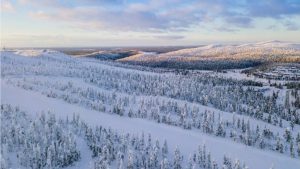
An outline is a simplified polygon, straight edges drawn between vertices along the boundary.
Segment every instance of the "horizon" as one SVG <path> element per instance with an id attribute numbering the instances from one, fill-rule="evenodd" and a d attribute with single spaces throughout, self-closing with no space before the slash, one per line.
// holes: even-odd
<path id="1" fill-rule="evenodd" d="M 1 46 L 1 51 L 3 48 L 8 49 L 23 49 L 27 50 L 33 49 L 31 50 L 40 49 L 52 49 L 56 50 L 65 49 L 89 49 L 87 48 L 94 49 L 98 49 L 121 48 L 163 48 L 182 47 L 187 47 L 189 48 L 206 46 L 213 45 L 225 45 L 223 46 L 230 45 L 237 45 L 263 43 L 271 43 L 275 42 L 293 44 L 299 44 L 300 46 L 300 41 L 293 41 L 295 42 L 289 41 L 288 41 L 268 40 L 264 41 L 244 42 L 226 42 L 222 43 L 220 42 L 204 43 L 196 45 L 150 45 L 143 45 L 137 46 L 139 45 L 123 46 L 114 45 L 110 46 L 31 46 L 15 47 L 5 46 Z"/>
<path id="2" fill-rule="evenodd" d="M 212 44 L 230 44 L 253 43 L 264 41 L 276 40 L 294 43 L 299 43 L 300 35 L 300 1 L 296 0 L 272 0 L 268 1 L 230 0 L 223 1 L 217 0 L 212 1 L 206 0 L 199 1 L 191 0 L 187 1 L 173 0 L 162 1 L 156 0 L 112 0 L 114 1 L 102 0 L 98 1 L 92 0 L 85 1 L 81 0 L 70 1 L 48 0 L 2 0 L 1 3 L 1 47 L 12 48 L 76 48 L 127 47 L 147 47 L 170 46 L 198 46 Z"/>

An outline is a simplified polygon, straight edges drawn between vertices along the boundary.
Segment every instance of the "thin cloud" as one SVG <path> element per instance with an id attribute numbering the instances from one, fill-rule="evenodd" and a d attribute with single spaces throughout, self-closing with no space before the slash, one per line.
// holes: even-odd
<path id="1" fill-rule="evenodd" d="M 236 32 L 239 30 L 231 28 L 227 26 L 221 26 L 214 29 L 221 32 Z"/>
<path id="2" fill-rule="evenodd" d="M 194 0 L 183 1 L 175 0 L 168 0 L 164 1 L 156 0 L 150 0 L 141 2 L 122 0 L 114 0 L 110 1 L 106 0 L 68 0 L 64 1 L 54 0 L 20 0 L 40 8 L 30 11 L 30 16 L 39 19 L 61 21 L 73 27 L 77 27 L 85 29 L 124 31 L 156 32 L 179 31 L 184 31 L 190 28 L 199 26 L 205 24 L 211 24 L 217 22 L 217 20 L 222 20 L 224 24 L 220 27 L 226 27 L 225 31 L 239 30 L 239 28 L 250 28 L 254 27 L 253 20 L 260 18 L 270 18 L 283 20 L 289 16 L 300 15 L 300 1 L 296 0 L 279 0 L 257 1 L 247 0 L 243 1 L 237 0 L 204 0 L 200 1 Z M 287 30 L 292 30 L 297 27 L 290 24 L 286 25 Z M 218 27 L 214 30 L 220 30 Z M 43 9 L 43 13 L 39 12 Z"/>
<path id="3" fill-rule="evenodd" d="M 280 18 L 289 15 L 299 15 L 300 13 L 300 1 L 298 0 L 262 0 L 258 1 L 248 0 L 246 2 L 248 11 L 250 16 L 257 17 L 261 17 Z"/>
<path id="4" fill-rule="evenodd" d="M 247 28 L 252 27 L 252 19 L 248 17 L 238 16 L 230 16 L 232 17 L 227 17 L 226 19 L 227 23 L 232 24 L 239 27 Z"/>
<path id="5" fill-rule="evenodd" d="M 288 21 L 283 25 L 285 26 L 287 30 L 293 31 L 297 31 L 300 30 L 300 26 L 299 25 L 289 21 Z"/>
<path id="6" fill-rule="evenodd" d="M 1 3 L 1 10 L 4 12 L 15 12 L 15 8 L 11 2 L 7 0 L 2 0 Z"/>
<path id="7" fill-rule="evenodd" d="M 154 38 L 162 39 L 169 40 L 175 40 L 184 39 L 185 37 L 186 36 L 176 35 L 163 35 L 159 36 L 154 36 Z"/>

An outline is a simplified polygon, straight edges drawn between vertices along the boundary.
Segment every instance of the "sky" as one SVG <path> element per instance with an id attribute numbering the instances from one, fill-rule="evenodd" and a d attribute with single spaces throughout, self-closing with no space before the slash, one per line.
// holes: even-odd
<path id="1" fill-rule="evenodd" d="M 291 42 L 300 42 L 300 0 L 1 0 L 1 46 L 10 47 L 89 47 L 112 46 L 180 46 L 197 45 L 217 43 L 239 43 L 277 40 Z"/>

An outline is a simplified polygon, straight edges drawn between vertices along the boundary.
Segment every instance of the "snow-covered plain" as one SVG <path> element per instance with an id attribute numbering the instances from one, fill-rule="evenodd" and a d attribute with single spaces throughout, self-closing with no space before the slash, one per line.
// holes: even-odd
<path id="1" fill-rule="evenodd" d="M 246 164 L 249 168 L 256 169 L 266 169 L 272 167 L 275 169 L 298 169 L 300 165 L 299 157 L 292 158 L 286 153 L 281 154 L 278 152 L 267 149 L 260 149 L 255 146 L 250 146 L 234 141 L 228 137 L 218 137 L 214 135 L 202 132 L 194 128 L 187 130 L 175 125 L 169 125 L 162 123 L 158 123 L 148 118 L 131 118 L 127 116 L 120 116 L 108 111 L 103 112 L 91 109 L 90 107 L 82 104 L 71 103 L 62 99 L 45 95 L 50 89 L 53 94 L 65 94 L 54 87 L 56 82 L 59 84 L 71 83 L 74 89 L 89 88 L 106 93 L 115 95 L 120 98 L 125 97 L 132 99 L 133 95 L 137 102 L 136 107 L 130 102 L 128 103 L 134 111 L 139 105 L 139 100 L 145 99 L 153 97 L 160 102 L 174 101 L 175 104 L 200 107 L 200 111 L 208 110 L 220 114 L 223 121 L 229 121 L 235 116 L 241 118 L 249 119 L 252 128 L 259 126 L 262 130 L 265 126 L 275 133 L 283 135 L 285 131 L 285 127 L 289 126 L 289 122 L 283 119 L 283 128 L 277 125 L 273 125 L 261 120 L 242 114 L 233 115 L 232 112 L 227 112 L 216 109 L 213 105 L 203 105 L 183 99 L 171 98 L 166 95 L 158 96 L 149 96 L 141 92 L 136 95 L 130 92 L 126 92 L 128 89 L 121 91 L 116 87 L 107 88 L 104 84 L 103 86 L 88 82 L 83 78 L 89 75 L 83 70 L 87 68 L 97 71 L 99 68 L 105 70 L 120 71 L 132 76 L 134 79 L 134 74 L 141 74 L 148 77 L 165 76 L 157 73 L 141 71 L 117 67 L 94 60 L 76 58 L 72 58 L 58 52 L 44 50 L 38 51 L 29 51 L 1 52 L 1 104 L 9 104 L 13 106 L 17 106 L 22 110 L 29 114 L 33 119 L 38 117 L 38 113 L 50 111 L 58 117 L 64 119 L 72 117 L 73 113 L 78 114 L 83 121 L 92 126 L 100 125 L 106 127 L 111 128 L 121 133 L 131 133 L 135 135 L 140 135 L 143 133 L 150 133 L 155 141 L 156 138 L 162 143 L 166 140 L 170 149 L 173 150 L 178 147 L 182 153 L 183 157 L 187 160 L 191 154 L 197 151 L 198 146 L 204 144 L 211 153 L 214 160 L 221 166 L 224 155 L 228 156 L 241 162 Z M 82 154 L 82 158 L 72 166 L 67 168 L 90 168 L 94 158 L 91 157 L 91 153 L 86 144 L 84 139 L 78 138 L 77 143 Z M 300 126 L 296 123 L 291 135 L 295 138 L 299 132 Z M 84 74 L 80 76 L 72 74 L 72 70 Z M 112 105 L 106 103 L 106 110 L 111 109 Z M 166 76 L 172 75 L 172 73 L 166 73 Z M 14 159 L 12 163 L 18 163 Z M 172 117 L 176 118 L 175 113 Z M 184 168 L 187 163 L 183 164 Z M 129 111 L 125 107 L 124 110 Z M 68 94 L 75 94 L 76 92 Z"/>

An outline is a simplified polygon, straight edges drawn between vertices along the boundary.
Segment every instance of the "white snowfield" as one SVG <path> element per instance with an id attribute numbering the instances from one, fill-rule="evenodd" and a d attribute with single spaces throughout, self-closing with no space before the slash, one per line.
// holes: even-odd
<path id="1" fill-rule="evenodd" d="M 30 114 L 34 119 L 38 113 L 52 111 L 57 117 L 64 118 L 71 117 L 74 113 L 79 115 L 82 120 L 93 126 L 102 125 L 100 126 L 109 127 L 122 133 L 130 133 L 135 134 L 150 133 L 155 141 L 156 138 L 162 143 L 167 140 L 169 148 L 172 150 L 178 147 L 182 153 L 184 159 L 188 159 L 190 154 L 197 150 L 198 145 L 205 144 L 212 155 L 217 162 L 221 163 L 225 154 L 246 164 L 251 169 L 268 169 L 272 167 L 275 169 L 300 169 L 300 159 L 290 157 L 284 154 L 268 150 L 264 150 L 254 147 L 235 142 L 226 138 L 221 138 L 194 130 L 186 130 L 179 127 L 164 124 L 141 118 L 130 118 L 126 116 L 120 116 L 113 114 L 104 113 L 90 109 L 82 105 L 68 103 L 60 99 L 47 97 L 39 91 L 31 90 L 25 90 L 24 88 L 18 87 L 7 81 L 26 78 L 31 79 L 40 79 L 40 81 L 45 81 L 54 82 L 60 79 L 62 83 L 72 81 L 75 86 L 90 86 L 97 90 L 107 92 L 112 92 L 108 89 L 102 88 L 85 82 L 81 79 L 77 77 L 67 77 L 59 72 L 61 63 L 72 64 L 82 68 L 89 67 L 100 67 L 104 69 L 120 70 L 129 74 L 132 72 L 155 76 L 159 75 L 158 73 L 135 70 L 111 66 L 104 63 L 93 60 L 86 59 L 72 58 L 64 54 L 55 51 L 43 50 L 20 50 L 12 52 L 1 52 L 1 61 L 4 56 L 19 64 L 18 66 L 27 63 L 45 64 L 45 70 L 49 70 L 53 69 L 53 75 L 47 75 L 47 73 L 37 75 L 33 74 L 26 74 L 26 71 L 22 74 L 6 74 L 1 76 L 1 104 L 8 104 L 16 106 Z M 75 163 L 75 165 L 66 168 L 89 169 L 92 161 L 91 152 L 85 144 L 84 140 L 79 140 L 79 149 L 83 155 L 80 161 Z M 279 126 L 275 126 L 265 122 L 251 118 L 245 115 L 244 119 L 249 119 L 253 126 L 259 125 L 262 129 L 265 125 L 273 131 L 283 134 L 285 130 Z M 219 112 L 224 120 L 228 120 L 232 119 L 232 113 L 224 112 L 208 106 L 203 106 L 196 103 L 188 103 L 198 105 L 202 109 L 206 109 Z M 208 47 L 202 47 L 193 51 L 198 53 L 200 51 L 220 47 L 218 46 L 210 46 Z M 295 137 L 300 128 L 297 124 L 291 135 Z M 280 43 L 272 42 L 272 46 L 286 47 Z M 184 50 L 177 53 L 181 55 L 188 50 Z M 0 65 L 13 63 L 9 61 L 6 61 Z M 141 95 L 137 99 L 149 97 Z M 175 100 L 167 97 L 164 100 Z M 126 95 L 126 93 L 120 93 L 116 95 Z M 45 87 L 38 88 L 43 91 Z M 244 115 L 236 115 L 242 118 Z M 176 102 L 183 102 L 181 99 Z M 26 65 L 24 65 L 24 70 L 26 70 Z M 263 45 L 270 46 L 267 43 Z"/>
<path id="2" fill-rule="evenodd" d="M 43 55 L 49 55 L 49 54 L 53 56 L 58 54 L 59 55 L 60 55 L 61 57 L 62 53 L 52 50 L 47 49 L 46 51 L 46 49 L 42 50 L 41 48 L 41 50 L 31 49 L 25 49 L 23 50 L 16 50 L 12 53 L 22 56 L 29 57 L 37 57 Z"/>

